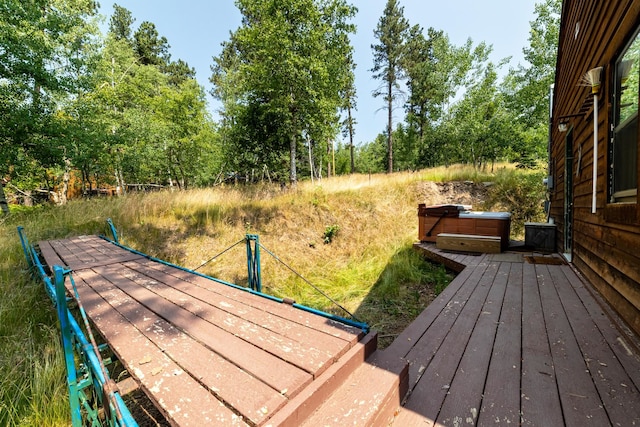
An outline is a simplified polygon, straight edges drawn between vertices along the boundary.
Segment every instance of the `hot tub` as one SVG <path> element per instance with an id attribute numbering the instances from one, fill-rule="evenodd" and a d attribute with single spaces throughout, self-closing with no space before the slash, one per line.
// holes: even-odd
<path id="1" fill-rule="evenodd" d="M 496 212 L 466 211 L 452 208 L 460 205 L 450 205 L 450 208 L 444 210 L 440 205 L 437 210 L 423 205 L 418 208 L 419 224 L 419 240 L 425 242 L 436 242 L 437 235 L 441 233 L 448 233 L 487 236 L 497 236 L 501 238 L 501 247 L 503 251 L 509 247 L 510 225 L 511 214 L 507 212 Z"/>

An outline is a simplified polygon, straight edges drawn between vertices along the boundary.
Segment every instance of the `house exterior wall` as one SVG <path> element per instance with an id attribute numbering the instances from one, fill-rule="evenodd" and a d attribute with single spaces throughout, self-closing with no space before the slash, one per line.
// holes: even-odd
<path id="1" fill-rule="evenodd" d="M 563 5 L 550 131 L 550 174 L 554 183 L 550 193 L 550 216 L 558 226 L 557 247 L 562 248 L 570 242 L 573 263 L 636 332 L 640 334 L 640 208 L 638 202 L 611 202 L 610 172 L 614 114 L 614 94 L 616 62 L 640 28 L 640 0 L 564 0 Z M 598 142 L 596 200 L 596 212 L 592 213 L 594 106 L 590 87 L 580 85 L 581 77 L 589 70 L 599 66 L 604 66 L 601 78 L 602 84 L 598 93 Z M 567 203 L 571 203 L 573 220 L 569 223 L 566 219 Z M 562 133 L 558 128 L 559 122 L 566 122 L 570 131 Z M 569 184 L 573 194 L 569 201 L 565 200 Z M 573 144 L 567 152 L 567 140 Z M 640 183 L 640 173 L 636 172 L 636 179 Z M 571 169 L 566 171 L 568 159 Z"/>

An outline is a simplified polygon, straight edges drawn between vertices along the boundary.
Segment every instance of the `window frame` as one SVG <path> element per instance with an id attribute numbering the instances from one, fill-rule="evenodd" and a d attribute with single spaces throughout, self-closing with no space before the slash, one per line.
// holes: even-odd
<path id="1" fill-rule="evenodd" d="M 638 27 L 624 47 L 615 57 L 612 65 L 611 82 L 611 111 L 610 118 L 611 122 L 610 131 L 608 153 L 608 174 L 607 197 L 608 206 L 625 205 L 631 205 L 638 206 L 638 188 L 640 185 L 639 161 L 640 131 L 638 125 L 640 106 L 640 77 L 635 95 L 636 107 L 635 111 L 620 123 L 616 123 L 620 115 L 620 104 L 622 96 L 622 84 L 619 73 L 620 65 L 629 51 L 636 42 L 640 43 L 640 27 Z M 635 172 L 635 188 L 626 188 L 615 191 L 615 177 L 616 171 L 615 158 L 615 148 L 616 136 L 623 130 L 633 125 L 634 121 L 636 128 L 635 142 L 636 160 L 635 171 L 630 171 L 630 175 Z M 638 221 L 640 213 L 637 213 L 633 219 L 634 223 Z M 638 55 L 637 62 L 637 67 L 640 67 L 640 55 Z M 629 206 L 623 210 L 629 213 Z"/>

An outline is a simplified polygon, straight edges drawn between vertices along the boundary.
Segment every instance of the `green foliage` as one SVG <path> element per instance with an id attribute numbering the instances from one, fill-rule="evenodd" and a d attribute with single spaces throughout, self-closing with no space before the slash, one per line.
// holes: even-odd
<path id="1" fill-rule="evenodd" d="M 379 345 L 384 348 L 391 343 L 397 334 L 401 332 L 404 326 L 420 314 L 426 307 L 431 300 L 441 293 L 452 280 L 452 275 L 442 266 L 427 261 L 413 248 L 411 244 L 407 244 L 396 251 L 378 278 L 372 289 L 359 308 L 356 315 L 364 319 L 374 328 L 380 332 Z"/>
<path id="2" fill-rule="evenodd" d="M 458 47 L 451 44 L 447 35 L 442 31 L 429 27 L 426 38 L 422 28 L 416 25 L 411 28 L 407 43 L 407 51 L 403 58 L 403 65 L 407 72 L 408 80 L 409 98 L 405 106 L 407 114 L 407 125 L 414 131 L 418 144 L 423 144 L 429 127 L 441 120 L 445 114 L 446 106 L 463 83 L 474 59 L 472 55 L 470 39 L 465 45 Z M 479 60 L 487 60 L 484 56 Z"/>
<path id="3" fill-rule="evenodd" d="M 560 14 L 562 6 L 562 0 L 543 0 L 535 4 L 535 12 L 536 18 L 531 23 L 529 39 L 529 46 L 523 48 L 526 64 L 522 65 L 511 71 L 505 83 L 505 90 L 509 96 L 510 107 L 518 113 L 518 118 L 526 127 L 533 127 L 548 124 L 549 113 L 548 109 L 549 105 L 548 97 L 550 85 L 554 82 L 556 61 L 558 47 L 560 23 Z"/>
<path id="4" fill-rule="evenodd" d="M 222 130 L 226 155 L 229 161 L 244 171 L 265 166 L 272 170 L 281 171 L 288 165 L 289 181 L 296 182 L 298 178 L 298 153 L 305 142 L 325 147 L 326 142 L 334 138 L 339 128 L 338 110 L 344 106 L 343 95 L 352 81 L 352 65 L 347 60 L 352 50 L 348 37 L 356 28 L 348 22 L 357 10 L 342 0 L 319 1 L 315 0 L 260 1 L 252 0 L 241 0 L 236 3 L 243 17 L 243 23 L 223 46 L 223 53 L 214 60 L 212 80 L 215 86 L 213 94 L 224 103 Z"/>
<path id="5" fill-rule="evenodd" d="M 31 278 L 25 269 L 25 262 L 15 228 L 6 223 L 0 225 L 3 235 L 8 237 L 0 241 L 0 252 L 2 256 L 0 263 L 0 361 L 0 425 L 12 426 L 23 425 L 65 425 L 70 418 L 65 382 L 65 366 L 60 351 L 55 312 L 41 285 Z M 18 217 L 24 214 L 16 213 Z"/>
<path id="6" fill-rule="evenodd" d="M 0 21 L 0 59 L 5 66 L 0 71 L 0 175 L 12 177 L 10 192 L 17 192 L 30 204 L 35 191 L 56 196 L 60 203 L 65 203 L 74 170 L 81 183 L 79 191 L 86 194 L 97 186 L 112 185 L 124 188 L 127 183 L 173 184 L 181 188 L 212 182 L 219 173 L 217 133 L 206 108 L 205 94 L 194 78 L 194 71 L 183 61 L 169 62 L 168 42 L 158 34 L 153 23 L 144 22 L 131 38 L 133 18 L 128 10 L 116 5 L 106 41 L 100 38 L 95 16 L 97 4 L 91 0 L 68 1 L 46 0 L 38 4 L 11 2 L 4 5 Z"/>
<path id="7" fill-rule="evenodd" d="M 507 103 L 507 108 L 512 112 L 515 131 L 520 137 L 520 142 L 513 149 L 516 155 L 514 160 L 520 160 L 526 165 L 531 158 L 539 159 L 545 155 L 548 136 L 549 104 L 549 94 L 550 86 L 554 81 L 560 26 L 561 0 L 543 0 L 535 4 L 535 18 L 531 23 L 529 42 L 529 46 L 523 48 L 526 62 L 511 70 L 501 87 Z"/>
<path id="8" fill-rule="evenodd" d="M 132 43 L 132 29 L 131 27 L 135 21 L 131 12 L 127 9 L 114 3 L 113 8 L 113 14 L 110 18 L 109 23 L 109 32 L 115 40 L 123 40 Z"/>
<path id="9" fill-rule="evenodd" d="M 385 102 L 397 97 L 397 87 L 389 77 L 407 76 L 406 120 L 391 131 L 390 121 L 377 140 L 367 143 L 373 149 L 379 145 L 379 139 L 384 138 L 387 145 L 385 167 L 392 165 L 394 170 L 412 170 L 461 162 L 483 167 L 498 161 L 517 161 L 524 167 L 532 167 L 545 156 L 548 127 L 548 101 L 549 85 L 553 82 L 558 39 L 560 0 L 545 0 L 535 6 L 536 18 L 531 24 L 530 46 L 524 48 L 527 65 L 518 65 L 501 83 L 497 72 L 506 62 L 508 58 L 495 64 L 488 60 L 492 47 L 483 43 L 474 45 L 470 39 L 462 46 L 453 46 L 444 32 L 431 28 L 426 31 L 414 24 L 401 38 L 400 24 L 403 10 L 394 0 L 389 0 L 377 28 L 378 35 L 389 40 L 392 29 L 397 29 L 394 45 L 387 50 L 383 50 L 384 42 L 374 47 L 374 60 L 378 63 L 385 55 L 396 54 L 403 58 L 396 72 L 387 75 L 377 93 L 385 96 Z M 374 69 L 377 78 L 391 70 L 388 65 L 385 69 Z M 392 103 L 387 103 L 386 109 L 393 109 Z"/>
<path id="10" fill-rule="evenodd" d="M 136 31 L 133 37 L 134 45 L 134 49 L 137 55 L 138 61 L 143 65 L 151 65 L 160 66 L 167 65 L 170 59 L 168 40 L 164 37 L 159 35 L 155 26 L 152 22 L 144 21 Z"/>
<path id="11" fill-rule="evenodd" d="M 452 108 L 452 117 L 457 125 L 453 129 L 453 138 L 456 142 L 456 159 L 469 164 L 479 166 L 488 162 L 494 162 L 509 157 L 509 148 L 513 143 L 514 135 L 511 126 L 511 116 L 506 109 L 503 99 L 496 86 L 497 78 L 496 66 L 489 62 L 481 72 L 482 76 L 474 85 L 469 88 L 465 97 Z"/>
<path id="12" fill-rule="evenodd" d="M 335 224 L 329 226 L 327 226 L 324 231 L 323 236 L 323 240 L 325 244 L 330 244 L 336 236 L 337 236 L 340 229 L 339 225 Z"/>
<path id="13" fill-rule="evenodd" d="M 58 101 L 71 97 L 81 91 L 91 58 L 91 52 L 95 45 L 97 26 L 94 20 L 97 4 L 91 0 L 66 1 L 49 0 L 37 2 L 25 2 L 13 1 L 3 2 L 0 15 L 0 114 L 0 176 L 11 175 L 15 183 L 30 191 L 37 187 L 38 180 L 31 178 L 46 176 L 45 168 L 63 166 L 65 130 L 56 119 L 55 113 Z"/>
<path id="14" fill-rule="evenodd" d="M 489 188 L 488 197 L 484 205 L 485 210 L 502 211 L 510 212 L 512 215 L 511 219 L 512 237 L 522 237 L 524 222 L 544 222 L 543 204 L 545 197 L 546 188 L 542 181 L 546 174 L 545 170 L 528 170 L 518 169 L 514 170 L 500 169 L 496 174 L 492 184 Z"/>

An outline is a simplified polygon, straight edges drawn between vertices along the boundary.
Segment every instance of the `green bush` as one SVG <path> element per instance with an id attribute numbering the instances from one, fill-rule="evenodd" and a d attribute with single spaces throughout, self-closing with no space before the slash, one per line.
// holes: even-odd
<path id="1" fill-rule="evenodd" d="M 325 244 L 330 244 L 337 235 L 339 231 L 340 227 L 336 224 L 334 224 L 326 227 L 323 235 Z"/>
<path id="2" fill-rule="evenodd" d="M 543 179 L 546 175 L 545 170 L 501 169 L 496 174 L 493 184 L 489 188 L 488 195 L 483 209 L 493 211 L 505 211 L 511 213 L 511 232 L 513 237 L 522 238 L 525 222 L 537 222 L 544 221 L 545 217 L 543 206 L 545 197 L 546 188 L 543 183 Z"/>

